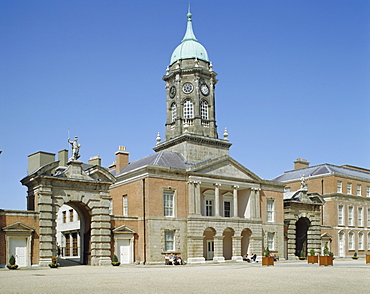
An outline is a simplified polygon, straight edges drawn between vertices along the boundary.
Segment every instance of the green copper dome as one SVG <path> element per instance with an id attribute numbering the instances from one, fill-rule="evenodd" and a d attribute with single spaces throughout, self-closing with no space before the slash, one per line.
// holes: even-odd
<path id="1" fill-rule="evenodd" d="M 187 15 L 188 19 L 187 24 L 187 29 L 184 37 L 181 43 L 173 52 L 171 58 L 170 65 L 171 65 L 178 60 L 183 59 L 197 58 L 205 61 L 209 62 L 208 55 L 206 50 L 198 41 L 195 36 L 193 32 L 192 25 L 192 19 L 191 21 L 192 14 L 189 12 Z"/>

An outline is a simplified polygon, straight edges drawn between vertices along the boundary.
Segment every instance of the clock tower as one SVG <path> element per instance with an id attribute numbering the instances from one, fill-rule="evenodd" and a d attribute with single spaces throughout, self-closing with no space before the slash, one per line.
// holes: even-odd
<path id="1" fill-rule="evenodd" d="M 173 52 L 171 57 L 170 64 L 163 79 L 166 83 L 166 107 L 167 111 L 166 126 L 166 141 L 162 143 L 158 143 L 154 150 L 157 151 L 165 150 L 180 153 L 188 163 L 194 163 L 219 156 L 228 154 L 228 150 L 231 145 L 227 139 L 222 140 L 218 139 L 217 128 L 215 116 L 215 86 L 218 80 L 216 78 L 217 74 L 213 70 L 212 64 L 209 60 L 207 51 L 198 41 L 194 34 L 192 26 L 192 15 L 189 10 L 187 17 L 187 27 L 185 35 L 183 39 Z"/>
<path id="2" fill-rule="evenodd" d="M 166 140 L 168 140 L 185 133 L 195 134 L 212 138 L 217 138 L 217 129 L 215 117 L 214 89 L 217 82 L 216 78 L 217 74 L 213 71 L 206 49 L 200 44 L 193 33 L 192 24 L 192 15 L 189 11 L 188 16 L 187 27 L 185 35 L 180 45 L 176 48 L 172 54 L 170 64 L 163 79 L 166 83 L 166 102 L 167 110 L 166 133 Z"/>

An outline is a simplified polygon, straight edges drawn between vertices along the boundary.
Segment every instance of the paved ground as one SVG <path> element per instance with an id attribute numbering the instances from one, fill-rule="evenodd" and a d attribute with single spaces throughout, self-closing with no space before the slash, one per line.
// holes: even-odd
<path id="1" fill-rule="evenodd" d="M 366 265 L 363 258 L 356 261 L 351 259 L 335 260 L 333 266 L 326 267 L 307 264 L 307 261 L 279 261 L 273 266 L 267 267 L 260 264 L 236 263 L 197 265 L 173 266 L 131 265 L 118 267 L 66 266 L 57 269 L 43 268 L 38 268 L 14 270 L 0 269 L 0 293 L 128 293 L 357 293 L 370 293 L 370 264 Z"/>

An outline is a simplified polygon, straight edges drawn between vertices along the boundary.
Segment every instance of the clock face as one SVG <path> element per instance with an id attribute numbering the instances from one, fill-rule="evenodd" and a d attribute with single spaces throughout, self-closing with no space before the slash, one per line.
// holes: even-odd
<path id="1" fill-rule="evenodd" d="M 193 85 L 190 83 L 185 83 L 183 86 L 183 92 L 187 94 L 191 93 L 193 90 Z"/>
<path id="2" fill-rule="evenodd" d="M 173 85 L 170 89 L 169 94 L 170 98 L 174 98 L 176 94 L 176 87 Z"/>
<path id="3" fill-rule="evenodd" d="M 209 93 L 209 88 L 207 84 L 206 83 L 202 83 L 200 87 L 201 93 L 205 96 L 207 96 Z"/>

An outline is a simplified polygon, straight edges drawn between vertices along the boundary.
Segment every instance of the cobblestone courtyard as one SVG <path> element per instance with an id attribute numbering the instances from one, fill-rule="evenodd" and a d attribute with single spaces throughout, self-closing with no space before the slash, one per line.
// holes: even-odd
<path id="1" fill-rule="evenodd" d="M 0 269 L 0 277 L 1 293 L 370 293 L 370 264 L 366 265 L 364 259 L 354 260 L 334 260 L 334 266 L 326 267 L 307 264 L 307 261 L 283 261 L 275 263 L 275 266 L 263 267 L 259 264 L 235 263 L 213 264 L 202 265 L 170 266 L 134 265 L 115 267 L 69 266 L 56 269 L 42 268 L 22 269 L 14 271 L 6 269 Z"/>

